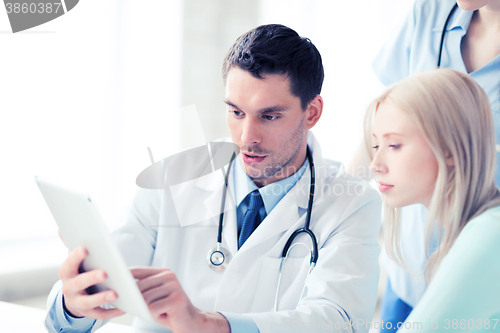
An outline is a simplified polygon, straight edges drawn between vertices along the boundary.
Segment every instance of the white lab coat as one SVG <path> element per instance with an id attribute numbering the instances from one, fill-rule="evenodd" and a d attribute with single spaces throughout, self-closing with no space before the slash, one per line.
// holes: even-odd
<path id="1" fill-rule="evenodd" d="M 318 143 L 310 132 L 308 143 L 312 150 L 316 171 L 316 187 L 311 223 L 311 228 L 317 237 L 319 249 L 319 259 L 313 272 L 306 278 L 309 265 L 309 252 L 301 250 L 300 246 L 292 251 L 291 256 L 286 262 L 280 292 L 278 313 L 272 311 L 276 294 L 281 252 L 291 233 L 304 225 L 308 200 L 310 174 L 309 167 L 298 182 L 274 208 L 238 251 L 237 246 L 237 229 L 233 194 L 227 196 L 223 235 L 222 245 L 231 253 L 232 259 L 225 271 L 215 272 L 207 266 L 207 252 L 216 246 L 218 216 L 195 223 L 186 221 L 186 215 L 195 214 L 206 208 L 215 207 L 219 210 L 223 183 L 221 179 L 200 181 L 194 181 L 187 194 L 182 195 L 182 189 L 174 191 L 175 201 L 170 190 L 139 190 L 126 225 L 114 232 L 113 236 L 129 265 L 149 265 L 169 268 L 175 273 L 194 306 L 204 310 L 248 314 L 253 318 L 262 333 L 291 332 L 342 332 L 367 332 L 374 313 L 377 296 L 379 269 L 377 260 L 380 250 L 376 239 L 380 226 L 381 206 L 379 194 L 366 183 L 344 173 L 340 163 L 323 159 Z M 165 332 L 165 328 L 136 318 L 134 325 L 139 328 Z M 311 248 L 308 236 L 300 236 L 296 242 L 304 242 Z M 307 287 L 305 295 L 296 308 L 304 283 Z"/>

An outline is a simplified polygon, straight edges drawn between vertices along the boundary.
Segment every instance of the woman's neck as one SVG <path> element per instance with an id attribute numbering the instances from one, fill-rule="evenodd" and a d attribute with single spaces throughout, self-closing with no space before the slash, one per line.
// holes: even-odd
<path id="1" fill-rule="evenodd" d="M 485 31 L 495 32 L 500 32 L 500 1 L 494 1 L 482 7 L 474 13 L 474 18 L 480 26 L 482 26 Z"/>
<path id="2" fill-rule="evenodd" d="M 466 34 L 462 40 L 461 47 L 461 51 L 463 60 L 468 73 L 473 72 L 483 67 L 500 54 L 500 0 L 492 1 L 487 5 L 482 7 L 474 12 Z"/>

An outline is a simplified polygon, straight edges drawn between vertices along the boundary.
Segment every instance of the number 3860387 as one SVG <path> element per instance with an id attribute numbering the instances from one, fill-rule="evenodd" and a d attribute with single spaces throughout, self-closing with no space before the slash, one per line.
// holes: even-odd
<path id="1" fill-rule="evenodd" d="M 8 14 L 14 13 L 17 14 L 29 14 L 27 13 L 33 14 L 37 13 L 41 14 L 45 14 L 58 13 L 62 4 L 60 3 L 4 3 Z"/>

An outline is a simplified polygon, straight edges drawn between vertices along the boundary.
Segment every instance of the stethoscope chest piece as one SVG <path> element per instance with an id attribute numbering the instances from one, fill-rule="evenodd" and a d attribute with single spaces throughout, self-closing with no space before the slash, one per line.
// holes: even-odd
<path id="1" fill-rule="evenodd" d="M 222 271 L 226 268 L 229 263 L 231 259 L 231 256 L 229 252 L 224 248 L 220 246 L 220 243 L 217 243 L 217 247 L 210 250 L 207 254 L 207 260 L 209 267 L 215 271 Z"/>

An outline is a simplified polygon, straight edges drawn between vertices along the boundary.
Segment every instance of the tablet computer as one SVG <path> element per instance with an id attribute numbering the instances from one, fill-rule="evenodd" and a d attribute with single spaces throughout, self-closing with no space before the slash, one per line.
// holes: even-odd
<path id="1" fill-rule="evenodd" d="M 154 321 L 146 303 L 133 277 L 116 245 L 112 241 L 106 228 L 90 196 L 65 188 L 35 177 L 36 182 L 59 228 L 60 233 L 67 247 L 71 251 L 80 246 L 86 247 L 88 254 L 79 270 L 86 271 L 97 269 L 101 269 L 105 271 L 108 277 L 106 281 L 89 288 L 86 292 L 93 293 L 110 289 L 114 290 L 118 296 L 117 300 L 110 304 L 123 311 L 135 315 L 146 321 Z"/>

